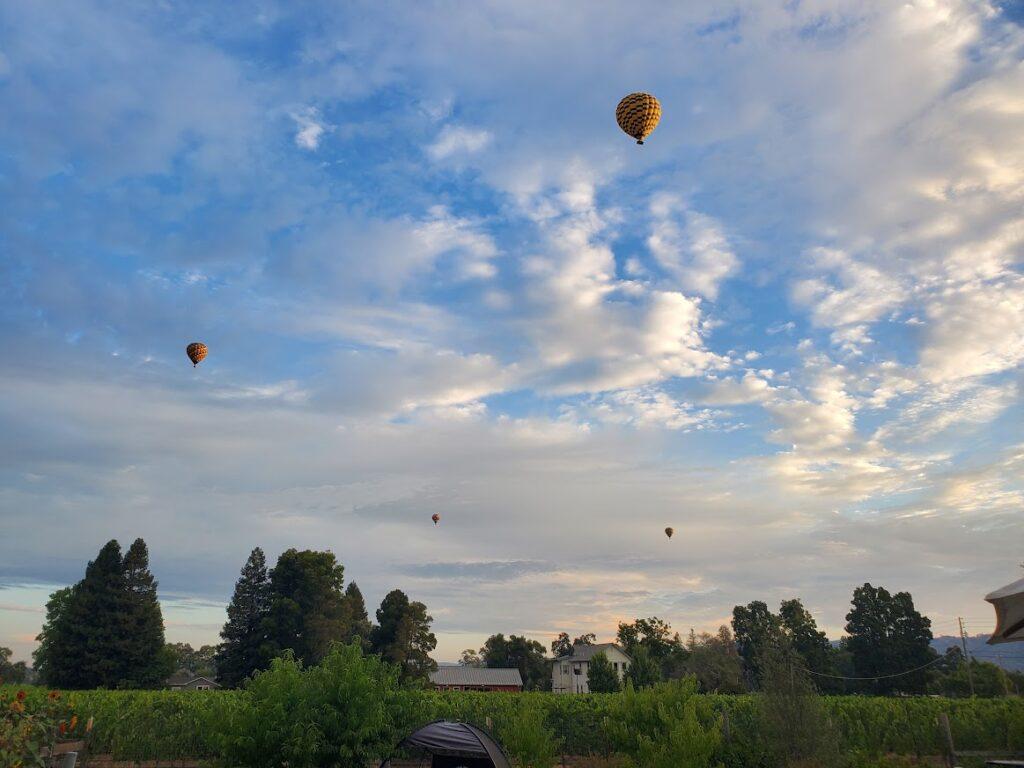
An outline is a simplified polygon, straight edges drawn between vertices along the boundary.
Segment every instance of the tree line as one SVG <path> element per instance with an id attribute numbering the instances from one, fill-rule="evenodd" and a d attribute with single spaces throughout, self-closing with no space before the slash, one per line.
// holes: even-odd
<path id="1" fill-rule="evenodd" d="M 35 676 L 44 684 L 62 688 L 159 688 L 175 668 L 184 667 L 233 688 L 258 671 L 268 669 L 273 660 L 287 654 L 306 665 L 315 665 L 325 658 L 334 644 L 358 642 L 362 649 L 398 667 L 402 681 L 424 679 L 437 665 L 428 655 L 437 645 L 426 606 L 396 589 L 387 594 L 376 613 L 376 623 L 371 622 L 361 592 L 354 581 L 345 586 L 344 569 L 332 552 L 289 549 L 280 555 L 274 567 L 268 569 L 263 551 L 258 547 L 251 552 L 236 583 L 219 644 L 194 650 L 187 643 L 166 644 L 163 621 L 145 542 L 138 538 L 123 556 L 118 541 L 109 541 L 88 565 L 82 581 L 53 593 L 46 606 L 46 616 L 33 658 Z"/>

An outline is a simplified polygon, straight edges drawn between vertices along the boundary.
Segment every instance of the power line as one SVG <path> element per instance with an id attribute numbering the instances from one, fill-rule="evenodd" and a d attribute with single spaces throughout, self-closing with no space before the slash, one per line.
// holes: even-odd
<path id="1" fill-rule="evenodd" d="M 869 677 L 855 677 L 838 675 L 816 672 L 805 667 L 799 667 L 806 672 L 813 675 L 835 679 L 862 681 L 877 680 L 893 678 L 911 674 L 931 666 L 945 660 L 944 657 L 941 656 L 925 664 L 915 668 L 892 674 L 868 676 Z"/>

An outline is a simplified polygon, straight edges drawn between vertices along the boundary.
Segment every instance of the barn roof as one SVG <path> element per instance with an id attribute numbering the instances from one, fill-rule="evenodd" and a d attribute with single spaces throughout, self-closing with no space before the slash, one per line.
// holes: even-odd
<path id="1" fill-rule="evenodd" d="M 523 681 L 520 672 L 517 668 L 483 668 L 458 665 L 460 666 L 442 666 L 430 674 L 430 682 L 436 685 L 486 686 L 523 686 Z"/>

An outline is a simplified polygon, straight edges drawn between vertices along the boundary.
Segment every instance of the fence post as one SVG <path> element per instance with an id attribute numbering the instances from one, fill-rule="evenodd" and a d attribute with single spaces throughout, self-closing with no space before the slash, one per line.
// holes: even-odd
<path id="1" fill-rule="evenodd" d="M 948 715 L 944 712 L 938 714 L 938 721 L 945 740 L 947 764 L 950 768 L 954 768 L 956 760 L 955 749 Z"/>

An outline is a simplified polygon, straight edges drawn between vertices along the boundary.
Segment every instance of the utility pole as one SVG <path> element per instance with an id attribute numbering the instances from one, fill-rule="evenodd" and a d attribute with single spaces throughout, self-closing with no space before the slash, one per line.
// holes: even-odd
<path id="1" fill-rule="evenodd" d="M 971 666 L 971 659 L 968 653 L 965 634 L 962 617 L 958 617 L 960 636 L 965 659 L 967 664 L 968 678 L 972 698 L 975 696 L 975 692 L 972 669 Z"/>

